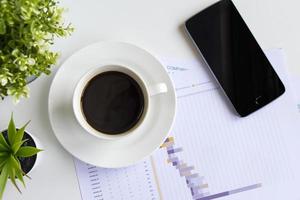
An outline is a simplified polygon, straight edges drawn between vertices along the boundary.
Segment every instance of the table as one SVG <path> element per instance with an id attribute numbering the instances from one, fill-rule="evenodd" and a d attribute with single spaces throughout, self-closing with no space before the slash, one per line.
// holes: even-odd
<path id="1" fill-rule="evenodd" d="M 186 19 L 216 1 L 214 0 L 162 0 L 143 1 L 139 0 L 61 0 L 61 5 L 67 8 L 66 21 L 71 21 L 76 29 L 71 38 L 57 40 L 53 48 L 61 52 L 61 57 L 57 66 L 73 53 L 83 47 L 91 43 L 103 40 L 122 41 L 133 43 L 148 50 L 158 58 L 162 57 L 186 59 L 192 59 L 198 56 L 194 48 L 184 33 L 182 25 Z M 12 104 L 11 98 L 6 98 L 0 105 L 1 118 L 0 125 L 1 131 L 7 124 L 12 110 L 18 126 L 30 119 L 32 120 L 27 130 L 35 135 L 42 142 L 44 151 L 40 155 L 42 159 L 38 166 L 31 174 L 32 180 L 26 180 L 27 188 L 22 190 L 24 194 L 20 195 L 9 183 L 3 199 L 26 199 L 30 200 L 41 199 L 47 200 L 62 199 L 80 200 L 81 196 L 77 180 L 72 156 L 65 151 L 60 145 L 53 134 L 49 121 L 47 104 L 50 85 L 55 73 L 55 67 L 51 76 L 43 76 L 30 84 L 31 95 L 29 99 L 23 100 L 17 105 Z M 300 2 L 296 0 L 285 1 L 279 0 L 235 0 L 236 5 L 259 42 L 264 49 L 281 47 L 285 49 L 287 55 L 289 70 L 295 73 L 300 73 L 298 66 L 298 55 L 300 55 L 300 27 L 297 23 L 300 16 L 299 8 Z"/>

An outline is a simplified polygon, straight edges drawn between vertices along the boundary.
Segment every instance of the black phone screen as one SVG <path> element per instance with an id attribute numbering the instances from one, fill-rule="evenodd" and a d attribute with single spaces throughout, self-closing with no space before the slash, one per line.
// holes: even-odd
<path id="1" fill-rule="evenodd" d="M 240 116 L 245 116 L 257 110 L 270 102 L 279 96 L 284 93 L 285 89 L 283 84 L 274 70 L 271 64 L 267 58 L 249 29 L 231 0 L 222 0 L 200 12 L 188 20 L 185 25 L 188 32 L 218 81 Z"/>

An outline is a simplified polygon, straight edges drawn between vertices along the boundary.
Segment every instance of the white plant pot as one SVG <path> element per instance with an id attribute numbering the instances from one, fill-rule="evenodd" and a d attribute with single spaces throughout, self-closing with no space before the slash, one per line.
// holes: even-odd
<path id="1" fill-rule="evenodd" d="M 41 161 L 43 158 L 43 152 L 41 152 L 37 154 L 36 160 L 32 168 L 27 174 L 28 175 L 29 175 L 33 172 L 31 171 L 34 171 L 41 162 Z M 36 148 L 41 149 L 43 149 L 43 147 L 40 141 L 37 137 L 25 130 L 25 134 L 26 133 L 31 136 L 35 143 L 36 147 Z"/>

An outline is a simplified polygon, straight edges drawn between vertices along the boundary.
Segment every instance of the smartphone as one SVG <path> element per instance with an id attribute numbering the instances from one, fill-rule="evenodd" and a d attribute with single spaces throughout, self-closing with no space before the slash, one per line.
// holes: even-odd
<path id="1" fill-rule="evenodd" d="M 239 115 L 243 117 L 248 115 L 256 111 L 274 100 L 285 92 L 285 87 L 273 68 L 271 64 L 231 0 L 221 0 L 195 15 L 186 21 L 185 28 L 197 47 L 200 53 Z"/>

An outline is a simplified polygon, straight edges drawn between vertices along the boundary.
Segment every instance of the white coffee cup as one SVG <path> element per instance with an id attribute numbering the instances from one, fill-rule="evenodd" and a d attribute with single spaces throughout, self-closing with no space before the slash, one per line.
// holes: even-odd
<path id="1" fill-rule="evenodd" d="M 128 67 L 119 65 L 106 65 L 104 66 L 97 67 L 89 71 L 80 79 L 75 88 L 73 96 L 73 110 L 76 118 L 78 122 L 88 133 L 101 139 L 117 139 L 125 136 L 134 132 L 134 130 L 140 126 L 143 122 L 148 112 L 151 99 L 156 96 L 167 92 L 168 90 L 167 85 L 164 83 L 146 84 L 141 75 L 136 72 Z M 90 125 L 87 121 L 83 112 L 81 102 L 81 98 L 86 86 L 92 78 L 100 74 L 109 71 L 114 71 L 124 73 L 128 75 L 136 81 L 139 85 L 142 90 L 144 97 L 144 109 L 142 117 L 140 118 L 138 122 L 134 127 L 127 131 L 123 133 L 114 135 L 103 133 L 97 130 Z"/>

